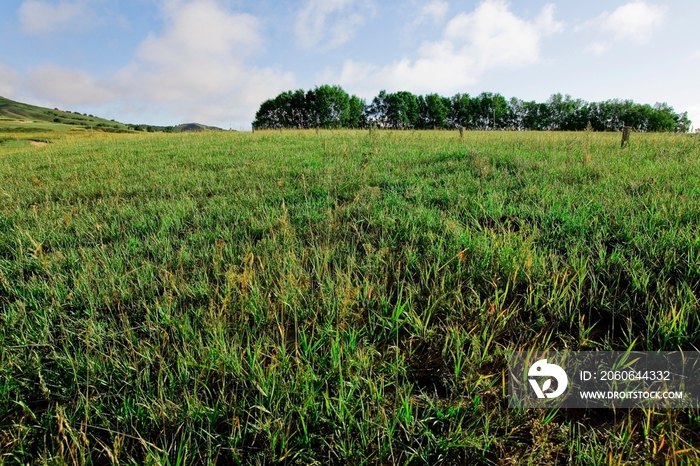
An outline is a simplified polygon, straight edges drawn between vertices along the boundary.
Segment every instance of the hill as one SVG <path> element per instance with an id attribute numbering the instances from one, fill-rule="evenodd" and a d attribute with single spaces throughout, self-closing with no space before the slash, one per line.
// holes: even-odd
<path id="1" fill-rule="evenodd" d="M 184 124 L 178 125 L 174 127 L 172 132 L 176 133 L 181 132 L 191 132 L 212 131 L 222 131 L 222 129 L 217 127 L 210 126 L 204 125 L 197 123 L 188 123 Z"/>
<path id="2" fill-rule="evenodd" d="M 41 107 L 14 101 L 0 96 L 0 133 L 26 133 L 77 130 L 88 130 L 110 132 L 129 132 L 133 131 L 166 132 L 178 133 L 183 132 L 224 131 L 220 128 L 196 123 L 187 123 L 174 126 L 159 126 L 144 124 L 135 125 L 122 123 L 76 112 L 66 111 Z"/>
<path id="3" fill-rule="evenodd" d="M 66 111 L 41 107 L 14 101 L 0 96 L 0 132 L 30 132 L 63 131 L 74 129 L 88 129 L 109 132 L 125 132 L 131 130 L 127 125 L 114 121 L 76 112 Z"/>
<path id="4" fill-rule="evenodd" d="M 223 131 L 222 128 L 195 123 L 187 123 L 174 126 L 157 126 L 144 124 L 132 125 L 128 125 L 133 129 L 138 131 L 157 132 L 175 133 L 190 132 L 217 131 Z"/>

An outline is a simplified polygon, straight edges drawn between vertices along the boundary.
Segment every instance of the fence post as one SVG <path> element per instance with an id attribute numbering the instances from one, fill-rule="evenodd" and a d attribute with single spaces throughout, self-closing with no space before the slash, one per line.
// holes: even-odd
<path id="1" fill-rule="evenodd" d="M 624 126 L 623 128 L 622 135 L 621 148 L 623 148 L 628 144 L 629 140 L 630 133 L 632 129 L 632 127 L 630 126 Z"/>

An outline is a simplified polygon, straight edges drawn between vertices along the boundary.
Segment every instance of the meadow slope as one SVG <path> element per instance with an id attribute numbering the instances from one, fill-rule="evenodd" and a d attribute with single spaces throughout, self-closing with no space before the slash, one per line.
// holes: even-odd
<path id="1" fill-rule="evenodd" d="M 113 120 L 108 120 L 90 115 L 83 115 L 77 112 L 64 111 L 56 109 L 51 109 L 18 102 L 0 96 L 0 133 L 23 133 L 75 131 L 90 130 L 97 130 L 111 132 L 129 132 L 128 126 Z"/>
<path id="2" fill-rule="evenodd" d="M 508 349 L 653 350 L 695 349 L 699 346 L 700 248 L 700 138 L 688 134 L 633 134 L 629 148 L 619 149 L 619 134 L 512 132 L 459 132 L 335 131 L 265 131 L 249 133 L 67 135 L 44 147 L 0 146 L 0 464 L 599 464 L 696 464 L 700 462 L 699 411 L 508 410 L 504 354 Z"/>

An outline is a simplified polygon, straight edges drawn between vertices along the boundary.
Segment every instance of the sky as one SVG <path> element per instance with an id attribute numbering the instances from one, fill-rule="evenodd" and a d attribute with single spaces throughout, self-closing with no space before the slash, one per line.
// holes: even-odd
<path id="1" fill-rule="evenodd" d="M 165 125 L 194 122 L 241 130 L 249 129 L 259 104 L 283 91 L 336 84 L 368 101 L 382 89 L 391 92 L 405 90 L 418 94 L 495 93 L 527 100 L 546 101 L 551 94 L 560 93 L 587 100 L 630 99 L 640 103 L 666 102 L 678 112 L 687 112 L 695 127 L 700 127 L 700 20 L 700 3 L 696 0 L 594 0 L 582 1 L 426 0 L 114 0 L 0 0 L 0 96 L 37 105 L 93 114 L 123 122 Z"/>

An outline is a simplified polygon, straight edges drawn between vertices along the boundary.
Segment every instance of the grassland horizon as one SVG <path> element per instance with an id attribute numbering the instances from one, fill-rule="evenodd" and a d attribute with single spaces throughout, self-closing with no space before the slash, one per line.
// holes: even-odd
<path id="1" fill-rule="evenodd" d="M 0 138 L 0 464 L 534 464 L 698 464 L 700 460 L 700 413 L 695 410 L 513 410 L 506 407 L 506 351 L 526 349 L 619 350 L 697 350 L 700 342 L 700 136 L 687 134 L 635 134 L 622 150 L 619 133 L 567 132 L 375 131 L 287 130 L 185 134 L 24 134 Z M 31 139 L 48 142 L 41 148 L 18 142 Z"/>

